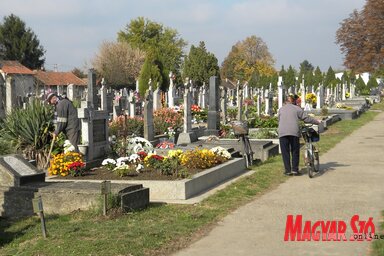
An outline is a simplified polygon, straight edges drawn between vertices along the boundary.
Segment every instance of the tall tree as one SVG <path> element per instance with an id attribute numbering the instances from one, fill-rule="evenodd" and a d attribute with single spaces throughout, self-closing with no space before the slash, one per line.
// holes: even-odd
<path id="1" fill-rule="evenodd" d="M 260 38 L 254 35 L 249 37 L 242 41 L 236 43 L 232 48 L 230 52 L 222 64 L 221 72 L 221 76 L 232 80 L 249 81 L 253 73 L 257 70 L 260 75 L 272 76 L 276 72 L 273 66 L 274 64 L 274 60 L 265 42 Z"/>
<path id="2" fill-rule="evenodd" d="M 318 87 L 320 85 L 323 83 L 323 79 L 324 79 L 323 75 L 319 67 L 317 65 L 317 67 L 314 72 L 314 78 L 313 83 L 315 91 Z"/>
<path id="3" fill-rule="evenodd" d="M 156 89 L 158 84 L 160 85 L 163 82 L 160 69 L 153 57 L 149 54 L 145 60 L 144 64 L 140 72 L 139 81 L 139 92 L 141 96 L 145 96 L 145 91 L 148 89 L 150 80 L 153 85 L 153 89 Z"/>
<path id="4" fill-rule="evenodd" d="M 186 45 L 186 43 L 183 39 L 179 38 L 179 35 L 177 31 L 173 29 L 165 27 L 161 24 L 152 21 L 143 17 L 139 17 L 128 24 L 124 30 L 118 32 L 118 42 L 128 42 L 132 47 L 141 49 L 151 58 L 148 61 L 157 67 L 160 71 L 162 79 L 159 81 L 152 81 L 155 83 L 160 82 L 160 86 L 163 91 L 167 88 L 169 81 L 169 74 L 171 71 L 177 76 L 179 76 L 180 72 L 183 54 L 183 49 Z M 147 88 L 147 82 L 143 86 Z"/>
<path id="5" fill-rule="evenodd" d="M 290 65 L 288 68 L 287 73 L 283 81 L 283 82 L 287 90 L 290 87 L 295 85 L 296 83 L 296 70 Z"/>
<path id="6" fill-rule="evenodd" d="M 364 95 L 365 95 L 369 94 L 369 90 L 367 86 L 361 76 L 359 74 L 359 76 L 356 81 L 356 87 L 355 89 L 357 94 Z"/>
<path id="7" fill-rule="evenodd" d="M 326 74 L 324 81 L 324 86 L 329 88 L 333 88 L 336 84 L 336 78 L 335 73 L 331 66 L 330 66 Z"/>
<path id="8" fill-rule="evenodd" d="M 305 60 L 301 63 L 300 64 L 300 68 L 298 80 L 298 83 L 301 83 L 304 78 L 304 86 L 306 87 L 309 85 L 313 85 L 314 76 L 313 72 L 314 68 L 312 64 L 307 60 Z"/>
<path id="9" fill-rule="evenodd" d="M 143 64 L 145 59 L 145 55 L 144 51 L 137 49 L 133 49 L 128 43 L 124 42 L 103 42 L 99 48 L 99 52 L 92 61 L 93 66 L 97 71 L 99 75 L 105 78 L 108 83 L 112 85 L 116 89 L 121 87 L 130 85 L 135 84 L 135 82 L 138 78 Z"/>
<path id="10" fill-rule="evenodd" d="M 354 10 L 352 14 L 341 23 L 341 27 L 336 31 L 336 43 L 340 45 L 340 49 L 345 56 L 344 61 L 344 65 L 348 68 L 353 70 L 356 72 L 384 71 L 384 5 L 383 0 L 367 0 L 365 5 L 362 11 Z"/>
<path id="11" fill-rule="evenodd" d="M 211 76 L 219 76 L 219 70 L 218 61 L 216 57 L 212 53 L 208 52 L 203 41 L 200 41 L 198 48 L 192 45 L 189 53 L 186 57 L 184 62 L 183 77 L 188 77 L 194 81 L 199 87 L 205 82 L 207 85 Z"/>
<path id="12" fill-rule="evenodd" d="M 40 69 L 44 64 L 45 60 L 44 56 L 45 52 L 44 48 L 40 44 L 40 42 L 37 37 L 34 33 L 30 28 L 26 28 L 26 24 L 18 17 L 13 14 L 9 16 L 5 16 L 3 20 L 3 24 L 0 24 L 0 58 L 8 60 L 14 60 L 18 61 L 25 66 L 31 69 Z"/>

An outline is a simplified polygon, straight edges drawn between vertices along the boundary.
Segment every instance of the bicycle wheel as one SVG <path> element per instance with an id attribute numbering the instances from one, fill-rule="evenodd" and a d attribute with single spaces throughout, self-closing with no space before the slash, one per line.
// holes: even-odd
<path id="1" fill-rule="evenodd" d="M 248 137 L 245 138 L 246 144 L 246 152 L 248 165 L 247 168 L 248 168 L 253 165 L 253 153 L 250 142 Z"/>
<path id="2" fill-rule="evenodd" d="M 314 176 L 315 170 L 314 157 L 312 153 L 308 150 L 307 153 L 307 161 L 308 159 L 307 168 L 308 174 L 311 179 Z"/>
<path id="3" fill-rule="evenodd" d="M 315 147 L 316 146 L 313 146 L 314 158 L 314 166 L 315 172 L 319 172 L 320 170 L 319 156 L 319 152 L 318 151 Z"/>
<path id="4" fill-rule="evenodd" d="M 248 138 L 244 136 L 242 136 L 243 147 L 244 149 L 243 155 L 245 162 L 245 164 L 246 168 L 250 168 L 250 167 L 253 163 L 253 155 L 252 151 L 250 147 L 250 143 Z"/>

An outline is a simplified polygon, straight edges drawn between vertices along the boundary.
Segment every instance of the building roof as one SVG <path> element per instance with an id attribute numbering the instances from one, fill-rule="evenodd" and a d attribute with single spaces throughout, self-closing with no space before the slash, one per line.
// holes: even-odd
<path id="1" fill-rule="evenodd" d="M 83 80 L 81 79 L 71 72 L 62 72 L 46 71 L 42 71 L 38 70 L 40 71 L 35 71 L 35 77 L 41 82 L 47 86 L 51 86 L 66 85 L 72 84 L 80 86 L 87 86 L 87 83 Z"/>
<path id="2" fill-rule="evenodd" d="M 221 86 L 225 87 L 229 89 L 236 89 L 237 87 L 237 85 L 235 83 L 228 79 L 225 79 L 221 80 Z"/>
<path id="3" fill-rule="evenodd" d="M 18 61 L 0 60 L 0 71 L 7 74 L 18 74 L 33 75 L 33 71 L 28 68 L 24 66 L 19 62 Z"/>

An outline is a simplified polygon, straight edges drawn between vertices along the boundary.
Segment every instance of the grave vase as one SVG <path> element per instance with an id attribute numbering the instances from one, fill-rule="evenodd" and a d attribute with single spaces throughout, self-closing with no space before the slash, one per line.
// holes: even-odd
<path id="1" fill-rule="evenodd" d="M 84 155 L 85 161 L 87 161 L 88 157 L 87 159 L 88 151 L 88 145 L 78 145 L 79 152 L 83 155 Z"/>

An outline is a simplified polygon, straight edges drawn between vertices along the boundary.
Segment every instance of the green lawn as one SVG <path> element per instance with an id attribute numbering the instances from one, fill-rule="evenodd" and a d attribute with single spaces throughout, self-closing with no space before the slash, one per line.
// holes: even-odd
<path id="1" fill-rule="evenodd" d="M 275 188 L 287 179 L 282 172 L 283 167 L 281 157 L 277 156 L 272 158 L 260 165 L 254 167 L 256 173 L 241 179 L 216 193 L 200 203 L 192 205 L 180 205 L 152 204 L 145 210 L 122 215 L 117 213 L 104 217 L 100 211 L 77 212 L 63 216 L 47 216 L 46 224 L 48 237 L 44 239 L 41 234 L 40 221 L 37 216 L 16 221 L 0 219 L 0 255 L 167 255 L 185 246 L 208 231 L 221 219 L 240 206 Z M 333 125 L 323 134 L 319 143 L 322 153 L 327 151 L 352 132 L 374 118 L 377 113 L 370 111 L 365 113 L 359 119 L 341 121 Z M 383 250 L 383 244 L 378 244 L 378 253 Z M 384 109 L 384 104 L 380 103 L 375 108 Z"/>

